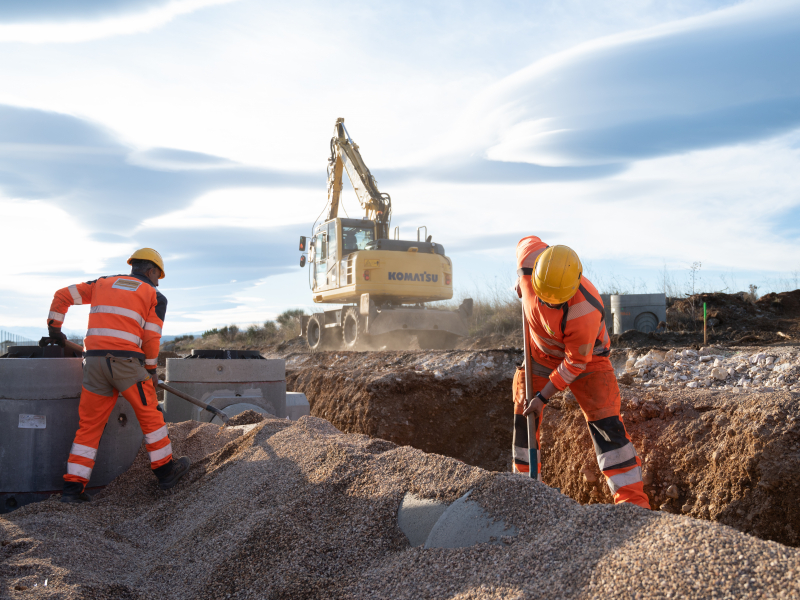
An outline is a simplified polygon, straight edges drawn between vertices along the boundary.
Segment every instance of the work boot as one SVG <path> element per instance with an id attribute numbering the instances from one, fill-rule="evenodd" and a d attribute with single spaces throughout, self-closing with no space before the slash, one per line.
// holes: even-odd
<path id="1" fill-rule="evenodd" d="M 84 485 L 78 482 L 66 481 L 64 483 L 61 502 L 73 504 L 80 504 L 91 501 L 91 497 L 84 492 Z"/>
<path id="2" fill-rule="evenodd" d="M 159 487 L 162 491 L 170 489 L 176 485 L 182 476 L 188 472 L 191 462 L 188 457 L 183 457 L 172 461 L 166 465 L 160 467 L 154 471 L 159 481 Z M 163 468 L 170 466 L 169 470 Z"/>

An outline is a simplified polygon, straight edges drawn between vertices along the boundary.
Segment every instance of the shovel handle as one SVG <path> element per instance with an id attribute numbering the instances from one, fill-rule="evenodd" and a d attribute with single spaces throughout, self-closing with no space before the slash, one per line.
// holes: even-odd
<path id="1" fill-rule="evenodd" d="M 529 473 L 530 477 L 541 481 L 541 475 L 539 472 L 539 463 L 541 459 L 539 445 L 535 435 L 538 428 L 537 418 L 533 415 L 528 415 L 527 420 L 528 441 L 529 455 Z M 529 337 L 529 329 L 526 315 L 524 301 L 522 304 L 522 315 L 525 376 L 525 393 L 526 399 L 525 406 L 527 407 L 534 395 L 532 376 L 531 351 Z"/>
<path id="2" fill-rule="evenodd" d="M 212 413 L 220 418 L 224 423 L 228 423 L 229 417 L 224 412 L 191 396 L 172 387 L 160 381 L 157 386 L 166 391 Z"/>

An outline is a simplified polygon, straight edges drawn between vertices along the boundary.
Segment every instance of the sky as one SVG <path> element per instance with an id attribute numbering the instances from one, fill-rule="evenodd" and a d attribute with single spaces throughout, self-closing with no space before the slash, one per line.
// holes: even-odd
<path id="1" fill-rule="evenodd" d="M 800 284 L 800 1 L 572 0 L 402 2 L 217 0 L 4 0 L 0 8 L 0 228 L 6 253 L 0 264 L 0 329 L 35 337 L 42 334 L 53 293 L 65 285 L 127 271 L 126 259 L 136 247 L 154 247 L 164 256 L 166 276 L 159 289 L 170 299 L 164 335 L 198 332 L 223 325 L 261 323 L 292 307 L 313 310 L 307 270 L 299 268 L 298 236 L 307 235 L 326 202 L 326 161 L 335 119 L 342 116 L 383 192 L 390 192 L 401 238 L 412 239 L 423 224 L 453 260 L 455 296 L 489 296 L 508 287 L 515 276 L 514 245 L 531 233 L 577 250 L 588 277 L 603 291 L 649 292 L 688 291 L 692 264 L 700 263 L 695 286 L 704 291 L 784 291 Z M 73 307 L 64 330 L 85 330 L 87 310 Z M 349 216 L 362 214 L 353 192 L 346 189 L 343 202 Z"/>

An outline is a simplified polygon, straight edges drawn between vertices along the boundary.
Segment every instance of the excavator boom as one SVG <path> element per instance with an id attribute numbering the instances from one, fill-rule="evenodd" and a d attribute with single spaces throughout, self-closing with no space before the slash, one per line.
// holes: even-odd
<path id="1" fill-rule="evenodd" d="M 377 183 L 362 158 L 357 145 L 349 136 L 345 127 L 343 117 L 336 120 L 334 135 L 331 140 L 331 155 L 329 159 L 328 188 L 329 210 L 325 221 L 337 218 L 342 188 L 342 174 L 346 171 L 362 207 L 365 211 L 365 219 L 375 221 L 378 238 L 388 238 L 391 214 L 391 200 L 389 194 L 383 194 L 378 190 Z"/>

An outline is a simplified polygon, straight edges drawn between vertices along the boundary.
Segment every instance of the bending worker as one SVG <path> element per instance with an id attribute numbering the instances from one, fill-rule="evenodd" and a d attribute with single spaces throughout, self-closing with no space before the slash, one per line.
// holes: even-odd
<path id="1" fill-rule="evenodd" d="M 616 503 L 628 502 L 650 509 L 649 501 L 643 490 L 640 460 L 626 431 L 620 415 L 620 392 L 610 360 L 610 340 L 605 324 L 605 312 L 599 293 L 589 280 L 582 277 L 582 267 L 576 252 L 565 246 L 549 247 L 537 237 L 529 236 L 519 241 L 516 252 L 518 272 L 517 291 L 522 300 L 527 321 L 531 352 L 533 390 L 539 390 L 525 407 L 525 375 L 523 369 L 518 369 L 514 379 L 515 417 L 513 451 L 514 472 L 528 473 L 528 435 L 525 416 L 536 415 L 538 426 L 535 437 L 539 440 L 543 409 L 553 394 L 569 386 L 586 418 L 600 469 L 605 476 Z"/>
<path id="2" fill-rule="evenodd" d="M 73 305 L 91 305 L 88 328 L 84 343 L 84 373 L 79 409 L 79 426 L 69 455 L 62 498 L 62 502 L 79 503 L 92 499 L 84 492 L 94 466 L 98 447 L 103 431 L 120 393 L 132 406 L 143 431 L 152 468 L 161 489 L 170 489 L 188 470 L 191 462 L 185 457 L 173 461 L 172 449 L 163 415 L 158 409 L 156 368 L 162 328 L 168 300 L 156 290 L 160 279 L 165 276 L 162 258 L 154 249 L 144 248 L 134 252 L 127 262 L 131 267 L 131 275 L 113 275 L 59 289 L 55 294 L 48 318 L 49 336 L 63 346 L 66 336 L 60 331 L 68 308 Z"/>

